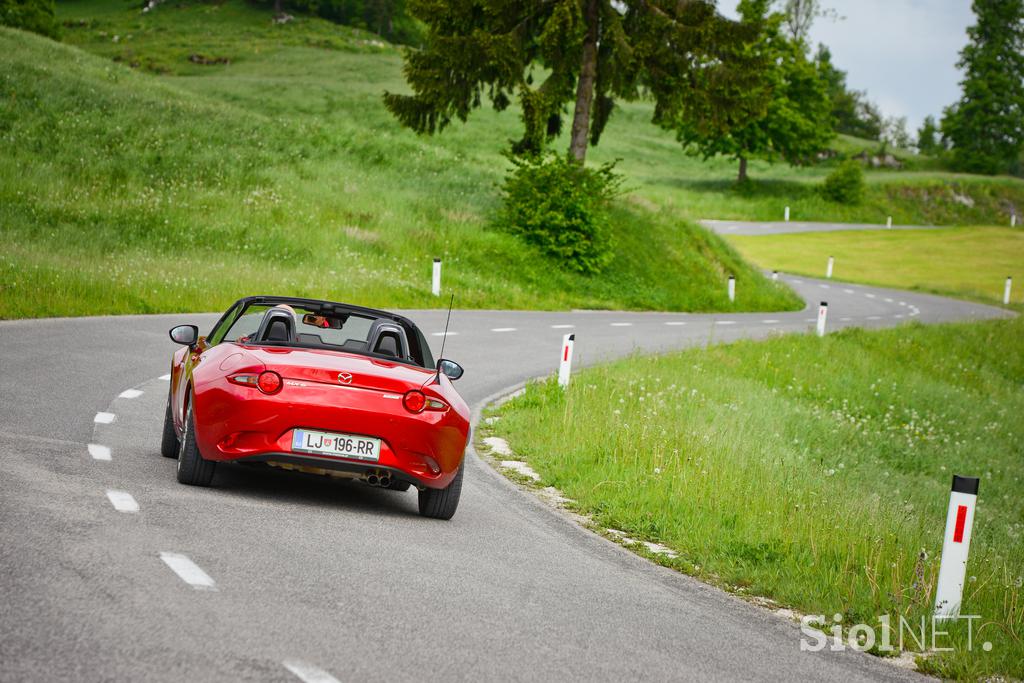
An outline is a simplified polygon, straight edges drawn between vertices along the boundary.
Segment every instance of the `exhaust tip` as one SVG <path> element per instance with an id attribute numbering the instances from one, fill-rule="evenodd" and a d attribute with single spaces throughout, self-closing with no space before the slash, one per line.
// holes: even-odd
<path id="1" fill-rule="evenodd" d="M 390 477 L 385 475 L 379 478 L 379 487 L 388 487 L 390 484 Z"/>
<path id="2" fill-rule="evenodd" d="M 380 480 L 376 474 L 371 474 L 367 476 L 366 481 L 369 485 L 374 486 L 378 486 Z"/>

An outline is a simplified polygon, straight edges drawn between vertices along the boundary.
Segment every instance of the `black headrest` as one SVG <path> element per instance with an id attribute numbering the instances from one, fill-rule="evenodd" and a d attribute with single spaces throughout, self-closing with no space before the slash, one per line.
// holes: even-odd
<path id="1" fill-rule="evenodd" d="M 397 334 L 390 332 L 383 332 L 378 340 L 374 352 L 384 355 L 396 357 L 399 355 L 399 342 Z"/>
<path id="2" fill-rule="evenodd" d="M 290 331 L 286 322 L 280 318 L 271 322 L 265 336 L 265 341 L 280 342 L 285 342 L 290 340 Z"/>

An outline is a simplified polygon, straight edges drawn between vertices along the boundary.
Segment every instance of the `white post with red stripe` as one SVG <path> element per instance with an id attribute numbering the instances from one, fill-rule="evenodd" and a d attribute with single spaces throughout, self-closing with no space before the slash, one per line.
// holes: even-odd
<path id="1" fill-rule="evenodd" d="M 567 334 L 563 336 L 562 349 L 560 360 L 558 378 L 558 384 L 564 388 L 569 385 L 573 353 L 574 341 L 575 334 Z"/>
<path id="2" fill-rule="evenodd" d="M 828 309 L 828 304 L 823 300 L 820 304 L 816 324 L 817 336 L 822 337 L 825 335 Z"/>
<path id="3" fill-rule="evenodd" d="M 971 534 L 975 513 L 979 479 L 954 475 L 949 505 L 947 515 L 946 528 L 939 571 L 934 612 L 935 619 L 955 619 L 960 612 Z"/>
<path id="4" fill-rule="evenodd" d="M 730 275 L 728 279 L 728 297 L 730 302 L 735 302 L 736 281 L 734 276 Z"/>
<path id="5" fill-rule="evenodd" d="M 785 222 L 789 222 L 790 220 L 790 208 L 789 206 L 785 206 L 784 211 L 784 218 Z"/>
<path id="6" fill-rule="evenodd" d="M 831 279 L 833 274 L 834 258 L 835 257 L 829 256 L 827 264 L 826 278 Z"/>
<path id="7" fill-rule="evenodd" d="M 1006 279 L 1004 289 L 1003 304 L 1007 306 L 1010 302 L 1012 284 L 1012 277 L 1008 276 Z"/>
<path id="8" fill-rule="evenodd" d="M 441 259 L 435 258 L 433 261 L 432 288 L 432 294 L 435 296 L 440 296 L 441 286 Z"/>
<path id="9" fill-rule="evenodd" d="M 887 228 L 891 229 L 892 227 L 892 216 L 888 216 L 887 219 Z"/>

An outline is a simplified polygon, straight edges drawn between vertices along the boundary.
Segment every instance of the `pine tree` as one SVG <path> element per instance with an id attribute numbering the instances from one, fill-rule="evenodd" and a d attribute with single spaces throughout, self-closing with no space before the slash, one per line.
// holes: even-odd
<path id="1" fill-rule="evenodd" d="M 780 157 L 793 164 L 803 162 L 826 146 L 834 136 L 832 125 L 832 105 L 825 82 L 814 63 L 807 59 L 805 45 L 790 39 L 780 31 L 784 15 L 768 12 L 769 0 L 743 0 L 738 7 L 746 23 L 760 26 L 760 38 L 747 48 L 773 66 L 766 71 L 765 83 L 771 88 L 764 115 L 724 131 L 706 131 L 685 116 L 669 123 L 690 153 L 699 154 L 706 158 L 719 154 L 731 156 L 739 161 L 738 179 L 741 183 L 747 179 L 747 161 L 751 156 Z"/>
<path id="2" fill-rule="evenodd" d="M 969 41 L 963 50 L 958 65 L 965 73 L 960 100 L 946 110 L 942 125 L 944 137 L 952 144 L 952 164 L 959 170 L 992 174 L 1014 170 L 1024 144 L 1024 0 L 974 0 L 972 7 L 978 22 L 968 30 Z"/>
<path id="3" fill-rule="evenodd" d="M 487 99 L 500 112 L 517 99 L 522 112 L 524 135 L 512 148 L 517 152 L 537 152 L 561 132 L 567 107 L 572 104 L 569 154 L 582 164 L 589 144 L 597 144 L 613 110 L 615 98 L 631 100 L 647 94 L 655 100 L 655 121 L 671 118 L 686 110 L 708 127 L 721 128 L 745 121 L 763 108 L 758 82 L 765 66 L 738 49 L 753 30 L 716 14 L 713 4 L 704 0 L 410 0 L 409 9 L 427 28 L 425 49 L 406 54 L 404 72 L 414 95 L 384 94 L 385 105 L 402 124 L 422 134 L 441 131 L 455 119 L 463 121 Z"/>

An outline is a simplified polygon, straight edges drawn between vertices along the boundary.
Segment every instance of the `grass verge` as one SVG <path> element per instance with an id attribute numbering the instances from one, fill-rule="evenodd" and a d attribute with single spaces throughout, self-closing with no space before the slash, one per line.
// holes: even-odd
<path id="1" fill-rule="evenodd" d="M 1024 318 L 1006 321 L 928 327 L 915 325 L 884 331 L 846 330 L 826 337 L 788 336 L 653 357 L 636 357 L 578 373 L 567 393 L 551 382 L 530 385 L 525 394 L 488 413 L 500 419 L 479 432 L 501 436 L 542 476 L 542 484 L 556 486 L 599 525 L 672 548 L 679 557 L 657 556 L 657 561 L 740 593 L 765 596 L 809 614 L 842 614 L 843 624 L 867 623 L 878 629 L 880 614 L 912 622 L 930 613 L 952 473 L 982 477 L 963 613 L 982 615 L 973 628 L 973 650 L 967 651 L 965 627 L 961 621 L 937 642 L 952 651 L 930 653 L 920 664 L 925 671 L 952 678 L 1024 674 L 1024 427 L 1018 417 L 1024 413 Z"/>
<path id="2" fill-rule="evenodd" d="M 828 258 L 835 256 L 834 277 L 839 280 L 945 294 L 991 303 L 1002 303 L 1005 278 L 1011 275 L 1017 284 L 1011 302 L 1024 302 L 1024 228 L 974 227 L 937 230 L 894 230 L 802 233 L 767 236 L 732 236 L 727 238 L 745 258 L 765 268 L 814 277 L 824 277 Z"/>

